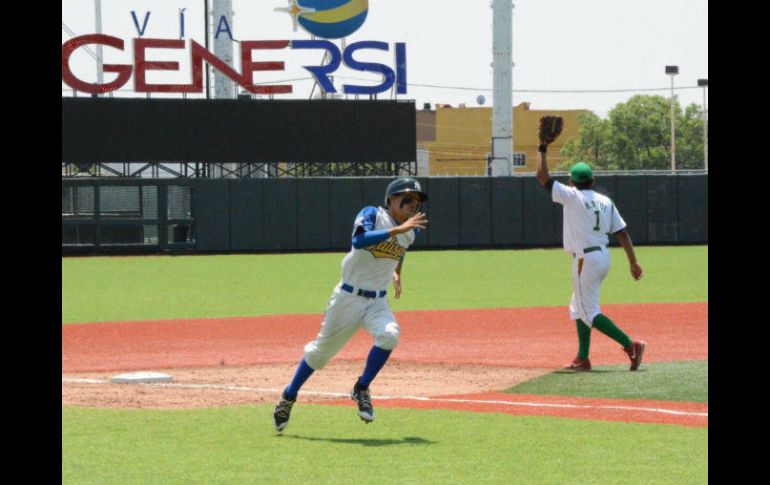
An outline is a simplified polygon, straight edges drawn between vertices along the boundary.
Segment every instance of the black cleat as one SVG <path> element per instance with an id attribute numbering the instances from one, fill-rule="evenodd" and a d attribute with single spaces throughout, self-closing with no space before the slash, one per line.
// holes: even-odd
<path id="1" fill-rule="evenodd" d="M 358 380 L 357 380 L 351 392 L 351 399 L 356 400 L 358 405 L 358 415 L 366 424 L 371 423 L 374 419 L 374 411 L 371 402 L 370 392 L 368 386 L 364 388 L 360 386 Z"/>
<path id="2" fill-rule="evenodd" d="M 273 416 L 273 422 L 275 430 L 280 433 L 288 424 L 292 408 L 296 401 L 297 400 L 289 400 L 284 389 L 280 402 L 276 406 Z"/>

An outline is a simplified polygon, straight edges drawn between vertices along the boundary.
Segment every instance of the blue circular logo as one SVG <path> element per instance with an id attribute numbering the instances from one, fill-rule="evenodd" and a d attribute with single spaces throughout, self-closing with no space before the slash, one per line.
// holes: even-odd
<path id="1" fill-rule="evenodd" d="M 368 0 L 291 0 L 289 7 L 277 9 L 291 14 L 295 32 L 298 24 L 310 33 L 316 36 L 329 39 L 335 39 L 349 36 L 362 26 L 368 13 Z"/>

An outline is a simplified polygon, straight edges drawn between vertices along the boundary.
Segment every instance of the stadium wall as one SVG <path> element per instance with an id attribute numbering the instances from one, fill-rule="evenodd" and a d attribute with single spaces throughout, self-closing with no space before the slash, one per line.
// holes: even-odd
<path id="1" fill-rule="evenodd" d="M 361 178 L 204 179 L 114 179 L 100 178 L 62 179 L 62 254 L 105 254 L 147 252 L 196 253 L 349 250 L 353 219 L 365 205 L 381 205 L 390 177 Z M 438 249 L 559 247 L 562 243 L 562 212 L 533 176 L 518 177 L 440 177 L 418 178 L 430 197 L 424 208 L 430 222 L 424 236 L 418 238 L 414 247 Z M 597 175 L 597 190 L 610 196 L 620 210 L 635 244 L 708 244 L 708 174 L 674 175 Z"/>

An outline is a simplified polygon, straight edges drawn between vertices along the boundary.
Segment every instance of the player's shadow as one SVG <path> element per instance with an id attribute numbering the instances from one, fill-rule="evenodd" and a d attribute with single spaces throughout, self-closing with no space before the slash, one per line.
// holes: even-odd
<path id="1" fill-rule="evenodd" d="M 400 445 L 431 445 L 439 442 L 433 441 L 418 437 L 406 437 L 399 439 L 355 439 L 333 438 L 326 438 L 310 437 L 295 435 L 277 435 L 288 438 L 312 441 L 320 441 L 337 443 L 358 445 L 372 447 Z"/>
<path id="2" fill-rule="evenodd" d="M 578 372 L 571 370 L 558 370 L 551 373 L 555 374 L 559 374 L 561 375 L 566 374 L 581 375 L 604 374 L 623 373 L 627 373 L 630 371 L 626 368 L 620 369 L 598 369 L 594 368 L 589 372 Z M 646 369 L 640 369 L 635 372 L 646 372 Z"/>
<path id="3" fill-rule="evenodd" d="M 593 369 L 589 372 L 577 372 L 573 370 L 558 370 L 553 372 L 553 374 L 568 375 L 591 375 L 604 373 L 615 372 L 611 370 Z"/>

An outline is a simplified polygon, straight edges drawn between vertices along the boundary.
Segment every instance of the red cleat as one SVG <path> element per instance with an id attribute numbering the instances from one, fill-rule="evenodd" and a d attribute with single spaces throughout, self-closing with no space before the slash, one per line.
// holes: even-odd
<path id="1" fill-rule="evenodd" d="M 634 340 L 629 347 L 624 349 L 624 350 L 629 357 L 631 361 L 630 371 L 636 371 L 641 363 L 643 354 L 646 346 L 646 342 L 642 341 L 636 341 Z"/>
<path id="2" fill-rule="evenodd" d="M 591 364 L 589 358 L 583 359 L 578 358 L 580 357 L 576 357 L 572 362 L 567 364 L 563 366 L 563 369 L 568 370 L 573 370 L 579 372 L 586 372 L 591 370 Z"/>

